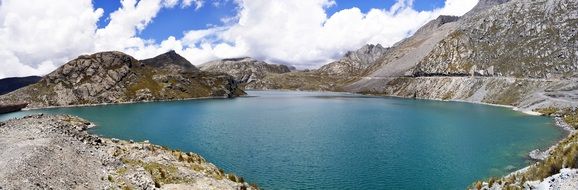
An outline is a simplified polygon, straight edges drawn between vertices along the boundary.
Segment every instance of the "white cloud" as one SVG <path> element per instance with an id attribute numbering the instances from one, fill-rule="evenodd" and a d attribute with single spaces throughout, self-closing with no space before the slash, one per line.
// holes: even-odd
<path id="1" fill-rule="evenodd" d="M 218 8 L 228 3 L 229 3 L 230 0 L 212 0 L 212 4 L 213 6 Z"/>
<path id="2" fill-rule="evenodd" d="M 186 7 L 193 6 L 197 9 L 202 8 L 205 0 L 121 0 L 122 7 L 109 16 L 110 22 L 106 27 L 98 29 L 96 24 L 103 14 L 103 9 L 94 9 L 91 0 L 27 0 L 0 0 L 0 77 L 34 75 L 46 74 L 63 63 L 82 54 L 108 50 L 121 50 L 140 59 L 151 57 L 173 49 L 196 65 L 213 59 L 246 56 L 250 56 L 278 63 L 284 63 L 301 67 L 316 67 L 339 57 L 349 50 L 353 50 L 367 43 L 379 43 L 388 46 L 406 37 L 426 22 L 442 14 L 462 15 L 475 5 L 478 0 L 447 0 L 443 8 L 430 11 L 416 11 L 411 8 L 412 0 L 400 0 L 389 9 L 374 9 L 365 13 L 356 8 L 346 9 L 329 16 L 325 13 L 327 8 L 336 4 L 334 0 L 235 0 L 239 7 L 239 14 L 227 20 L 223 26 L 210 27 L 203 30 L 186 31 L 184 37 L 180 39 L 171 36 L 159 43 L 138 37 L 138 33 L 146 28 L 162 8 Z M 230 0 L 213 0 L 219 5 Z"/>
<path id="3" fill-rule="evenodd" d="M 463 15 L 477 4 L 478 0 L 446 0 L 445 5 L 439 12 L 443 15 Z"/>
<path id="4" fill-rule="evenodd" d="M 175 4 L 169 0 L 168 0 L 161 4 L 161 0 L 142 0 L 137 2 L 137 0 L 122 0 L 122 8 L 110 14 L 110 23 L 104 28 L 96 30 L 96 50 L 122 50 L 126 48 L 142 48 L 146 45 L 143 39 L 136 37 L 137 32 L 144 30 L 147 25 L 149 24 L 159 11 L 163 5 L 169 6 Z"/>
<path id="5" fill-rule="evenodd" d="M 183 8 L 188 7 L 194 4 L 195 8 L 195 10 L 198 10 L 203 7 L 204 3 L 204 1 L 202 0 L 183 0 L 181 7 Z"/>
<path id="6" fill-rule="evenodd" d="M 0 59 L 2 59 L 2 70 L 0 73 L 0 78 L 3 78 L 15 76 L 19 76 L 40 75 L 45 74 L 55 69 L 57 69 L 51 61 L 45 61 L 35 67 L 32 67 L 28 65 L 22 64 L 19 58 L 9 51 L 4 50 L 0 50 Z"/>
<path id="7" fill-rule="evenodd" d="M 51 63 L 61 63 L 72 57 L 75 57 L 82 53 L 94 50 L 94 32 L 96 29 L 96 23 L 103 13 L 102 9 L 94 10 L 90 0 L 77 0 L 73 1 L 65 0 L 55 0 L 51 1 L 39 0 L 31 0 L 27 1 L 17 0 L 2 0 L 0 8 L 0 57 L 1 63 L 0 76 L 19 76 L 33 74 L 44 74 L 55 68 Z"/>
<path id="8" fill-rule="evenodd" d="M 237 16 L 238 20 L 231 26 L 224 30 L 215 31 L 211 35 L 207 30 L 191 31 L 186 34 L 204 34 L 201 36 L 217 36 L 223 43 L 212 43 L 207 47 L 198 47 L 194 46 L 186 47 L 183 51 L 190 51 L 203 52 L 204 61 L 195 55 L 185 55 L 188 60 L 200 60 L 196 64 L 218 58 L 226 58 L 233 55 L 250 56 L 276 63 L 290 64 L 299 67 L 317 67 L 340 57 L 347 51 L 356 49 L 367 43 L 379 43 L 385 46 L 390 46 L 414 32 L 425 23 L 436 18 L 441 14 L 461 15 L 468 11 L 476 4 L 478 0 L 447 0 L 444 7 L 430 11 L 417 11 L 412 8 L 413 0 L 400 0 L 388 9 L 373 9 L 366 13 L 361 12 L 358 8 L 344 9 L 328 17 L 325 10 L 336 3 L 330 0 L 315 0 L 297 1 L 275 0 L 243 0 L 239 2 L 241 10 Z"/>

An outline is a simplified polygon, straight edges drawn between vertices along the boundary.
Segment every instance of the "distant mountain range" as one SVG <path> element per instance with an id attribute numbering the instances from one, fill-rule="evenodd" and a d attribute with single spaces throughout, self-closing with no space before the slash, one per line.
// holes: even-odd
<path id="1" fill-rule="evenodd" d="M 517 106 L 526 110 L 531 110 L 550 107 L 565 107 L 578 106 L 578 72 L 578 29 L 577 2 L 569 0 L 539 0 L 533 1 L 481 0 L 472 10 L 461 17 L 443 16 L 431 21 L 416 31 L 414 35 L 386 49 L 380 45 L 366 45 L 357 50 L 346 53 L 343 58 L 311 71 L 292 71 L 288 66 L 271 64 L 248 57 L 217 60 L 200 65 L 198 69 L 173 51 L 153 59 L 138 61 L 119 52 L 107 52 L 81 57 L 68 63 L 42 79 L 41 83 L 26 89 L 39 89 L 42 93 L 44 87 L 52 89 L 49 93 L 35 98 L 43 101 L 43 105 L 63 105 L 88 103 L 167 99 L 213 96 L 236 96 L 237 83 L 248 89 L 282 89 L 342 91 L 371 94 L 433 99 L 460 100 Z M 221 77 L 232 75 L 232 81 L 221 83 L 222 91 L 214 89 L 205 81 L 213 76 L 199 80 L 184 80 L 193 76 L 204 76 L 209 73 L 222 73 Z M 200 89 L 187 89 L 190 85 L 197 82 Z M 87 69 L 88 76 L 81 73 L 78 67 Z M 179 77 L 168 75 L 172 72 L 180 73 Z M 113 66 L 98 67 L 99 64 L 112 64 Z"/>
<path id="2" fill-rule="evenodd" d="M 327 90 L 416 98 L 454 100 L 489 103 L 515 106 L 527 111 L 551 107 L 578 107 L 578 33 L 578 1 L 566 0 L 537 0 L 533 1 L 515 0 L 481 0 L 472 10 L 461 17 L 449 16 L 442 16 L 429 22 L 416 31 L 414 35 L 397 43 L 391 47 L 384 48 L 379 45 L 366 45 L 357 50 L 346 53 L 344 57 L 310 72 L 298 72 L 267 74 L 251 84 L 250 88 L 265 89 Z"/>
<path id="3" fill-rule="evenodd" d="M 226 73 L 234 77 L 238 81 L 243 84 L 247 84 L 263 79 L 266 75 L 273 74 L 279 74 L 291 72 L 290 67 L 283 65 L 271 64 L 248 57 L 241 58 L 223 59 L 209 62 L 200 65 L 199 68 L 204 71 L 217 72 L 221 72 Z"/>
<path id="4" fill-rule="evenodd" d="M 283 89 L 343 91 L 370 94 L 432 99 L 460 100 L 517 106 L 526 110 L 531 110 L 549 107 L 565 107 L 578 106 L 578 74 L 578 29 L 578 2 L 570 0 L 537 0 L 533 1 L 481 0 L 472 10 L 461 17 L 443 16 L 431 21 L 416 31 L 414 35 L 386 49 L 380 45 L 366 45 L 357 50 L 346 53 L 343 58 L 311 71 L 294 71 L 288 66 L 271 64 L 248 57 L 217 60 L 200 65 L 198 69 L 173 51 L 152 59 L 139 61 L 120 52 L 106 52 L 80 57 L 66 64 L 44 78 L 40 82 L 10 96 L 17 99 L 33 94 L 38 97 L 28 97 L 27 101 L 42 102 L 34 106 L 39 106 L 169 99 L 215 96 L 234 96 L 242 94 L 238 85 L 248 89 Z M 218 81 L 216 88 L 211 81 Z"/>
<path id="5" fill-rule="evenodd" d="M 42 77 L 38 76 L 29 76 L 27 77 L 15 77 L 0 79 L 0 95 L 2 95 L 13 91 L 26 86 L 36 83 L 42 79 Z"/>
<path id="6" fill-rule="evenodd" d="M 538 111 L 554 116 L 562 110 L 570 110 L 560 116 L 574 127 L 578 127 L 578 65 L 578 0 L 481 0 L 471 11 L 460 17 L 442 16 L 424 25 L 411 36 L 387 48 L 377 45 L 366 45 L 357 50 L 346 53 L 343 57 L 316 70 L 295 71 L 289 66 L 271 64 L 251 58 L 237 58 L 218 60 L 203 64 L 198 68 L 173 51 L 145 60 L 138 60 L 121 52 L 103 52 L 81 56 L 65 64 L 44 77 L 13 78 L 0 80 L 0 94 L 10 92 L 0 96 L 0 105 L 19 105 L 28 102 L 28 107 L 37 108 L 45 107 L 180 99 L 210 97 L 233 97 L 245 94 L 242 89 L 277 89 L 341 91 L 377 95 L 428 99 L 464 101 L 515 106 L 524 111 Z M 540 180 L 556 172 L 553 165 L 541 165 L 530 169 L 547 170 L 551 173 L 540 173 L 532 176 L 533 180 Z M 520 188 L 524 181 L 515 179 L 509 184 L 516 183 Z M 566 153 L 559 153 L 558 158 L 566 158 Z M 518 173 L 522 175 L 534 175 L 529 173 Z"/>

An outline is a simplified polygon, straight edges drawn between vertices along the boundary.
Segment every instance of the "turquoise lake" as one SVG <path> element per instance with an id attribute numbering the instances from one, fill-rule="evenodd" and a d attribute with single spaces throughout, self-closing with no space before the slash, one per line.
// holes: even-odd
<path id="1" fill-rule="evenodd" d="M 528 165 L 527 155 L 530 150 L 551 146 L 565 134 L 553 124 L 553 120 L 547 117 L 525 115 L 507 108 L 464 103 L 362 96 L 341 93 L 267 91 L 249 91 L 249 96 L 231 99 L 210 99 L 50 109 L 26 111 L 0 115 L 0 121 L 33 113 L 72 114 L 91 120 L 99 125 L 90 132 L 103 136 L 138 141 L 149 140 L 153 143 L 184 151 L 196 152 L 223 169 L 237 174 L 265 189 L 463 189 L 478 179 L 505 174 Z"/>

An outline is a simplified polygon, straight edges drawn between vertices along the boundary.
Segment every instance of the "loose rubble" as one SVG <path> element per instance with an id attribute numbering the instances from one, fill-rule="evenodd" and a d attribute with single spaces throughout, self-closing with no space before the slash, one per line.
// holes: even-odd
<path id="1" fill-rule="evenodd" d="M 104 138 L 89 134 L 85 131 L 93 126 L 90 122 L 75 116 L 62 115 L 50 116 L 39 114 L 0 123 L 0 179 L 0 189 L 120 189 L 124 188 L 139 189 L 258 189 L 245 182 L 243 178 L 235 175 L 226 173 L 195 153 L 187 153 L 169 149 L 146 142 L 132 142 L 121 140 Z"/>

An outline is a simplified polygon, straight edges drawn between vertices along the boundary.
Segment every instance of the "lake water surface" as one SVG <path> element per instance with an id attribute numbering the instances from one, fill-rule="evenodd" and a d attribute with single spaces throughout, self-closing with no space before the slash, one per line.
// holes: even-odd
<path id="1" fill-rule="evenodd" d="M 73 114 L 90 120 L 99 125 L 90 132 L 104 136 L 123 139 L 146 140 L 175 149 L 196 152 L 227 171 L 231 171 L 266 189 L 463 189 L 476 180 L 495 175 L 502 175 L 527 165 L 526 155 L 529 151 L 554 144 L 564 133 L 553 125 L 551 118 L 527 115 L 505 108 L 465 103 L 371 97 L 337 93 L 262 91 L 248 91 L 250 97 L 163 102 L 36 110 L 0 115 L 0 120 L 21 116 L 32 113 Z"/>

